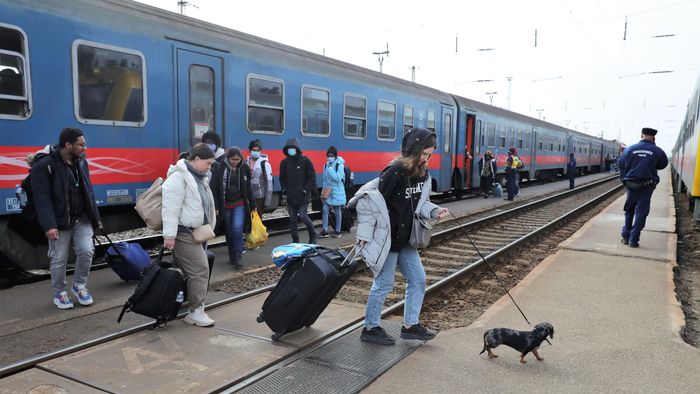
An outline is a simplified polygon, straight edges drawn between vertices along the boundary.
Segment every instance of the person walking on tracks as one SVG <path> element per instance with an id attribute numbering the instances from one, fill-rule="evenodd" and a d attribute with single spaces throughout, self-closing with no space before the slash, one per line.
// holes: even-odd
<path id="1" fill-rule="evenodd" d="M 261 217 L 266 208 L 270 208 L 272 204 L 273 184 L 273 178 L 272 169 L 267 155 L 262 153 L 262 143 L 257 139 L 250 142 L 248 147 L 249 151 L 249 156 L 246 162 L 251 170 L 251 187 L 256 203 L 257 211 Z"/>
<path id="2" fill-rule="evenodd" d="M 73 304 L 66 290 L 66 266 L 72 244 L 75 255 L 75 270 L 71 291 L 81 305 L 87 306 L 93 304 L 93 299 L 86 286 L 94 252 L 94 245 L 92 241 L 93 227 L 102 228 L 101 220 L 95 201 L 85 154 L 87 147 L 83 132 L 76 128 L 64 128 L 60 134 L 58 145 L 48 147 L 45 151 L 36 155 L 30 173 L 30 181 L 32 200 L 36 210 L 38 221 L 48 240 L 48 255 L 50 262 L 51 285 L 54 292 L 53 303 L 60 309 L 73 309 Z"/>
<path id="3" fill-rule="evenodd" d="M 363 342 L 369 342 L 381 345 L 394 345 L 395 339 L 384 331 L 380 325 L 381 313 L 386 296 L 393 289 L 395 272 L 397 265 L 407 282 L 403 324 L 400 334 L 401 338 L 427 341 L 435 337 L 436 333 L 422 326 L 419 321 L 426 285 L 426 274 L 416 247 L 409 245 L 414 218 L 414 207 L 421 207 L 418 213 L 422 218 L 434 220 L 448 215 L 448 209 L 439 207 L 429 201 L 429 190 L 431 186 L 431 178 L 427 170 L 428 162 L 436 146 L 436 134 L 426 129 L 413 128 L 403 137 L 401 155 L 392 161 L 388 167 L 384 169 L 377 181 L 372 181 L 359 190 L 350 205 L 357 202 L 358 222 L 357 238 L 359 243 L 364 244 L 363 256 L 373 272 L 374 277 L 367 303 L 364 325 L 360 338 Z M 372 195 L 374 184 L 384 201 L 384 207 L 376 194 Z M 367 193 L 371 196 L 366 201 L 362 196 Z M 424 188 L 428 188 L 428 193 L 424 193 Z M 363 200 L 360 204 L 356 198 Z M 388 215 L 389 223 L 385 223 Z"/>
<path id="4" fill-rule="evenodd" d="M 294 243 L 299 243 L 299 237 L 297 225 L 297 215 L 305 223 L 309 236 L 309 244 L 315 244 L 317 240 L 317 235 L 314 229 L 313 223 L 307 213 L 308 206 L 316 189 L 316 174 L 311 160 L 304 156 L 296 138 L 290 138 L 285 145 L 282 150 L 286 157 L 281 161 L 280 166 L 279 179 L 281 188 L 287 199 L 287 207 L 289 218 L 289 227 L 291 231 L 292 239 Z"/>
<path id="5" fill-rule="evenodd" d="M 192 147 L 187 159 L 181 159 L 169 168 L 167 177 L 162 186 L 162 209 L 164 248 L 173 250 L 173 255 L 178 266 L 183 272 L 187 285 L 189 312 L 183 322 L 199 326 L 212 326 L 215 322 L 204 312 L 204 304 L 207 292 L 209 276 L 209 266 L 205 249 L 206 241 L 196 240 L 195 233 L 200 228 L 204 228 L 208 225 L 214 228 L 216 224 L 215 204 L 208 180 L 209 171 L 215 159 L 214 152 L 203 142 Z"/>
<path id="6" fill-rule="evenodd" d="M 321 198 L 323 203 L 322 214 L 322 231 L 320 237 L 325 238 L 332 234 L 328 233 L 329 213 L 331 207 L 334 211 L 335 217 L 335 228 L 332 236 L 338 239 L 341 235 L 342 213 L 343 206 L 346 204 L 344 159 L 338 155 L 337 149 L 332 145 L 327 150 L 327 162 L 324 166 L 323 179 L 323 186 Z"/>
<path id="7" fill-rule="evenodd" d="M 210 185 L 214 199 L 218 218 L 223 218 L 227 245 L 229 253 L 229 263 L 236 268 L 241 268 L 240 262 L 244 248 L 243 233 L 251 232 L 251 212 L 256 210 L 256 205 L 251 188 L 251 170 L 244 161 L 240 148 L 231 146 L 226 153 L 226 158 L 220 166 L 214 171 Z"/>
<path id="8" fill-rule="evenodd" d="M 567 164 L 567 176 L 569 180 L 569 187 L 570 189 L 574 189 L 574 182 L 577 164 L 574 154 L 575 153 L 570 153 L 569 158 L 569 160 Z"/>
<path id="9" fill-rule="evenodd" d="M 620 178 L 626 187 L 627 195 L 624 206 L 625 220 L 621 233 L 621 242 L 632 247 L 639 247 L 640 234 L 645 226 L 646 218 L 650 211 L 650 202 L 653 191 L 660 180 L 657 171 L 665 168 L 668 164 L 667 154 L 660 148 L 655 145 L 654 140 L 657 130 L 650 128 L 643 128 L 641 134 L 642 139 L 639 143 L 629 146 L 624 150 L 617 163 L 620 170 Z"/>

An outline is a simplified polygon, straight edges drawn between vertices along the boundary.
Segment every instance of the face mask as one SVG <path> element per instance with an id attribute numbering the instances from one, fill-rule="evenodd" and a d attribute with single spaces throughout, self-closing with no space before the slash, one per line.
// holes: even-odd
<path id="1" fill-rule="evenodd" d="M 251 156 L 253 159 L 257 159 L 260 158 L 261 153 L 259 152 L 261 151 L 251 151 Z"/>
<path id="2" fill-rule="evenodd" d="M 334 162 L 336 158 L 334 157 L 327 157 L 327 162 L 330 164 Z"/>
<path id="3" fill-rule="evenodd" d="M 207 145 L 211 150 L 215 152 L 216 150 L 216 145 L 214 144 L 207 144 Z"/>
<path id="4" fill-rule="evenodd" d="M 298 151 L 294 148 L 288 148 L 287 151 L 288 156 L 295 156 L 297 152 Z"/>

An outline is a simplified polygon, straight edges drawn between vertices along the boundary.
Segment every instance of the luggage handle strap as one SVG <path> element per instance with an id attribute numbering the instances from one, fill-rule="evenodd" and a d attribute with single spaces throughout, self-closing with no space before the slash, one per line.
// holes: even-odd
<path id="1" fill-rule="evenodd" d="M 105 230 L 101 228 L 100 230 L 101 234 L 105 237 L 112 248 L 123 260 L 124 256 L 120 253 L 118 249 L 109 237 Z M 102 244 L 97 237 L 93 235 L 93 237 L 101 246 Z"/>
<path id="2" fill-rule="evenodd" d="M 364 248 L 366 244 L 366 243 L 360 246 L 357 244 L 353 245 L 353 248 L 349 251 L 347 255 L 343 261 L 340 265 L 340 267 L 344 267 L 346 263 L 349 265 L 351 261 L 352 261 L 358 257 L 359 257 L 361 252 Z"/>

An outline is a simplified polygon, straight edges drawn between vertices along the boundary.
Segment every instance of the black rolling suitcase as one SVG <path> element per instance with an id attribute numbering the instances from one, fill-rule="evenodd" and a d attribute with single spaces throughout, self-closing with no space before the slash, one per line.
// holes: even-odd
<path id="1" fill-rule="evenodd" d="M 359 253 L 361 248 L 354 247 L 349 254 L 341 249 L 335 250 L 318 246 L 314 252 L 288 265 L 282 277 L 265 301 L 262 307 L 262 311 L 257 319 L 258 323 L 265 322 L 275 332 L 272 336 L 273 341 L 277 341 L 283 335 L 312 325 L 350 277 L 357 270 L 357 263 L 353 260 Z"/>
<path id="2" fill-rule="evenodd" d="M 350 209 L 343 205 L 342 212 L 341 231 L 350 232 L 354 224 L 354 220 Z M 329 229 L 335 229 L 335 215 L 334 211 L 330 211 L 334 213 L 329 216 Z"/>

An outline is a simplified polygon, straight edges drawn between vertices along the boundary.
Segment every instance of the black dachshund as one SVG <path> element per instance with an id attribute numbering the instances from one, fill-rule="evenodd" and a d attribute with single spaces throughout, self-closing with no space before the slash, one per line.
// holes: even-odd
<path id="1" fill-rule="evenodd" d="M 487 350 L 489 358 L 499 357 L 490 350 L 502 344 L 509 346 L 520 352 L 521 356 L 520 363 L 526 363 L 524 357 L 531 351 L 540 362 L 544 359 L 539 355 L 537 350 L 543 341 L 547 340 L 547 336 L 553 339 L 554 329 L 550 323 L 544 322 L 536 325 L 532 331 L 519 331 L 506 328 L 497 328 L 488 330 L 483 334 L 484 347 L 480 354 Z"/>

